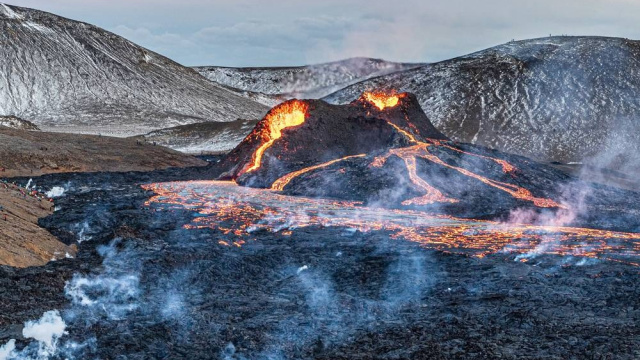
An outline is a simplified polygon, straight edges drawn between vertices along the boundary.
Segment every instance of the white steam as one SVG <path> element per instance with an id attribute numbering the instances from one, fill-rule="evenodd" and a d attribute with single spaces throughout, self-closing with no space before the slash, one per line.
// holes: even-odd
<path id="1" fill-rule="evenodd" d="M 27 338 L 31 338 L 39 342 L 39 346 L 38 354 L 42 356 L 49 356 L 55 354 L 59 338 L 66 334 L 66 325 L 60 314 L 57 310 L 45 312 L 40 320 L 27 322 L 23 330 L 23 337 Z"/>
<path id="2" fill-rule="evenodd" d="M 60 354 L 60 349 L 58 345 L 59 339 L 66 334 L 66 324 L 57 310 L 53 310 L 44 313 L 42 317 L 36 321 L 29 321 L 25 323 L 22 334 L 25 339 L 31 339 L 36 340 L 20 351 L 16 351 L 15 340 L 14 338 L 0 348 L 0 360 L 8 360 L 13 359 L 17 360 L 40 359 L 47 359 Z"/>
<path id="3" fill-rule="evenodd" d="M 55 198 L 60 197 L 65 193 L 65 189 L 63 187 L 55 186 L 47 192 L 44 194 L 49 198 Z"/>
<path id="4" fill-rule="evenodd" d="M 15 339 L 12 339 L 9 341 L 4 345 L 0 347 L 0 360 L 8 360 L 14 351 L 15 349 Z"/>

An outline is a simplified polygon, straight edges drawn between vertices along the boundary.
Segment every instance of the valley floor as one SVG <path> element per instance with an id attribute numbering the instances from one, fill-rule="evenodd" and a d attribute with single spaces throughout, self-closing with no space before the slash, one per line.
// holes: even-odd
<path id="1" fill-rule="evenodd" d="M 39 318 L 46 311 L 59 309 L 67 327 L 55 351 L 65 358 L 280 359 L 529 359 L 640 358 L 640 292 L 638 267 L 607 261 L 590 261 L 584 264 L 556 256 L 540 256 L 524 264 L 505 252 L 479 258 L 427 250 L 412 242 L 391 238 L 387 232 L 353 232 L 344 228 L 315 226 L 288 232 L 253 231 L 251 240 L 234 246 L 239 236 L 223 228 L 184 229 L 199 214 L 175 208 L 165 209 L 144 205 L 153 194 L 139 187 L 141 183 L 212 178 L 211 169 L 195 168 L 176 172 L 169 170 L 155 173 L 50 175 L 36 180 L 44 187 L 70 183 L 68 193 L 57 201 L 61 209 L 42 221 L 43 226 L 68 243 L 77 237 L 81 228 L 87 229 L 76 258 L 53 262 L 43 267 L 23 269 L 0 267 L 0 293 L 11 294 L 0 302 L 0 346 L 13 338 L 18 340 L 17 351 L 35 350 L 35 344 L 21 338 L 22 323 Z"/>

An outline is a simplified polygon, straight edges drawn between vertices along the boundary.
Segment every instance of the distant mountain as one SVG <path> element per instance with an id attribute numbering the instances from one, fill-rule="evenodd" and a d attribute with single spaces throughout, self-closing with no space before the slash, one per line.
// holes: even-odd
<path id="1" fill-rule="evenodd" d="M 154 129 L 206 121 L 226 122 L 244 118 L 261 118 L 268 108 L 237 95 L 207 80 L 196 72 L 114 34 L 94 26 L 40 11 L 0 4 L 0 107 L 0 115 L 12 115 L 32 121 L 45 130 L 124 135 L 141 134 Z"/>
<path id="2" fill-rule="evenodd" d="M 342 88 L 366 79 L 416 67 L 418 64 L 405 64 L 389 62 L 383 60 L 367 58 L 353 58 L 340 61 L 314 65 L 295 67 L 241 68 L 217 67 L 213 66 L 195 67 L 198 72 L 210 80 L 233 89 L 243 96 L 271 106 L 282 101 L 294 98 L 316 99 L 330 94 Z"/>
<path id="3" fill-rule="evenodd" d="M 350 102 L 367 89 L 381 89 L 414 92 L 418 97 L 421 105 L 436 127 L 454 140 L 473 143 L 539 159 L 566 162 L 578 162 L 595 157 L 598 165 L 626 164 L 639 165 L 640 137 L 640 42 L 618 38 L 592 37 L 551 37 L 512 42 L 469 55 L 375 78 L 348 87 L 324 98 L 329 102 L 341 104 Z"/>
<path id="4" fill-rule="evenodd" d="M 213 122 L 192 124 L 153 131 L 144 135 L 136 136 L 135 139 L 168 147 L 181 152 L 190 154 L 213 153 L 227 152 L 232 149 L 246 137 L 257 124 L 258 120 L 238 120 L 233 122 L 221 123 L 215 123 Z"/>

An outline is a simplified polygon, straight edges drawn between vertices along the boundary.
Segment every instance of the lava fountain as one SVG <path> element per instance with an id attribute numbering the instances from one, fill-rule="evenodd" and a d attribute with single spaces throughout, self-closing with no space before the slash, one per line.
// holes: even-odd
<path id="1" fill-rule="evenodd" d="M 253 171 L 260 168 L 263 155 L 266 149 L 272 146 L 274 142 L 282 137 L 282 130 L 300 125 L 304 123 L 308 112 L 308 106 L 305 102 L 298 100 L 291 100 L 277 106 L 268 113 L 264 119 L 264 125 L 262 129 L 256 128 L 250 136 L 259 137 L 261 145 L 254 152 L 251 162 L 246 169 L 239 174 Z"/>

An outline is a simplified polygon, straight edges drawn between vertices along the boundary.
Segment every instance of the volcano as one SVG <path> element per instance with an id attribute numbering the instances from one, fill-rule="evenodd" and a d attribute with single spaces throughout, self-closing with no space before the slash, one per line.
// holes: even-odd
<path id="1" fill-rule="evenodd" d="M 394 106 L 386 106 L 381 102 L 377 103 L 367 98 L 374 99 L 375 94 L 367 94 L 346 106 L 331 105 L 321 100 L 291 100 L 275 107 L 259 122 L 251 133 L 232 151 L 222 160 L 222 166 L 228 169 L 222 178 L 237 179 L 239 183 L 258 187 L 268 187 L 282 175 L 310 166 L 316 165 L 344 157 L 375 152 L 388 147 L 404 147 L 410 144 L 409 136 L 442 140 L 448 139 L 434 127 L 421 110 L 413 94 L 404 93 L 391 96 Z M 407 129 L 409 137 L 404 134 L 402 129 Z"/>
<path id="2" fill-rule="evenodd" d="M 614 201 L 625 203 L 629 201 L 620 196 L 607 196 L 605 187 L 596 187 L 573 178 L 559 170 L 524 157 L 493 150 L 480 146 L 451 141 L 434 127 L 419 105 L 417 97 L 409 93 L 373 93 L 367 92 L 348 105 L 332 105 L 320 100 L 291 100 L 273 108 L 245 139 L 221 161 L 220 165 L 224 171 L 220 179 L 233 180 L 243 186 L 272 189 L 290 195 L 332 198 L 399 208 L 422 208 L 454 215 L 478 218 L 506 216 L 515 209 L 526 209 L 574 214 L 577 193 L 586 188 L 601 202 Z M 629 192 L 628 199 L 638 199 L 637 193 Z"/>

